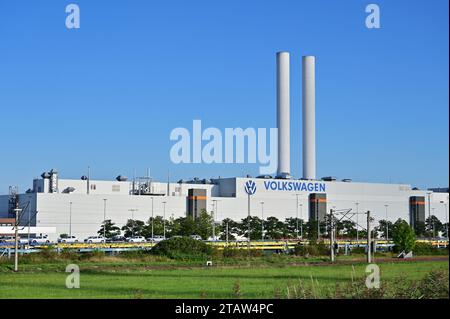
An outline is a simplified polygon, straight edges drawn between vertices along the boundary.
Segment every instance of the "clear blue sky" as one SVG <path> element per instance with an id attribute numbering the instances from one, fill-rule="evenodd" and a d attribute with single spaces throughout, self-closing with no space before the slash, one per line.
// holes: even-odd
<path id="1" fill-rule="evenodd" d="M 193 119 L 201 119 L 204 126 L 225 127 L 275 127 L 275 53 L 283 49 L 291 52 L 291 88 L 292 172 L 295 177 L 301 175 L 301 55 L 317 56 L 317 175 L 373 182 L 402 182 L 421 187 L 448 186 L 449 149 L 448 130 L 448 55 L 448 1 L 377 1 L 381 9 L 381 29 L 366 29 L 365 24 L 365 7 L 371 0 L 307 1 L 208 0 L 200 1 L 99 1 L 85 0 L 23 1 L 0 1 L 0 193 L 6 193 L 9 185 L 19 185 L 22 191 L 31 186 L 31 179 L 54 167 L 66 178 L 79 178 L 90 164 L 93 178 L 111 179 L 121 173 L 131 177 L 134 167 L 141 176 L 150 167 L 155 178 L 165 180 L 168 168 L 174 181 L 178 178 L 253 175 L 258 174 L 258 165 L 191 164 L 174 166 L 169 160 L 169 132 L 176 127 L 191 127 Z M 74 2 L 81 8 L 81 28 L 76 30 L 65 29 L 65 5 Z"/>

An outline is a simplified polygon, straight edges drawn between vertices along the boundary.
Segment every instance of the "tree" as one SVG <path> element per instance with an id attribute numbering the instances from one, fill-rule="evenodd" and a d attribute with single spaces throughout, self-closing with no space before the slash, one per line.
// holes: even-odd
<path id="1" fill-rule="evenodd" d="M 297 236 L 297 232 L 299 237 L 302 235 L 301 232 L 302 227 L 303 229 L 303 233 L 305 233 L 305 223 L 302 219 L 296 218 L 286 218 L 285 222 L 284 231 L 284 237 L 291 238 L 296 238 Z M 298 228 L 297 230 L 297 226 L 298 224 Z"/>
<path id="2" fill-rule="evenodd" d="M 114 225 L 116 224 L 112 222 L 111 219 L 107 219 L 109 220 L 106 220 L 102 223 L 100 228 L 97 233 L 97 234 L 101 236 L 105 235 L 105 238 L 111 238 L 114 236 L 120 235 L 120 228 Z"/>
<path id="3" fill-rule="evenodd" d="M 425 224 L 427 232 L 429 237 L 433 237 L 437 236 L 440 231 L 442 231 L 443 225 L 441 221 L 434 215 L 432 215 L 426 219 Z"/>
<path id="4" fill-rule="evenodd" d="M 201 236 L 205 240 L 209 238 L 212 234 L 212 230 L 213 224 L 212 226 L 213 221 L 213 217 L 204 209 L 203 209 L 200 214 L 195 220 L 196 230 L 196 234 Z"/>
<path id="5" fill-rule="evenodd" d="M 393 224 L 393 232 L 392 236 L 395 246 L 395 250 L 398 252 L 404 251 L 409 252 L 413 250 L 415 243 L 415 235 L 414 231 L 405 220 L 399 219 Z"/>
<path id="6" fill-rule="evenodd" d="M 238 225 L 239 227 L 238 223 L 229 218 L 227 218 L 222 221 L 218 228 L 218 231 L 220 235 L 220 240 L 226 240 L 227 238 L 227 228 L 228 230 L 228 240 L 233 240 L 237 237 L 235 237 L 239 232 Z"/>
<path id="7" fill-rule="evenodd" d="M 350 220 L 344 220 L 340 223 L 342 223 L 343 231 L 346 237 L 353 238 L 355 238 L 357 233 L 356 228 L 356 224 L 354 221 Z"/>
<path id="8" fill-rule="evenodd" d="M 128 219 L 127 223 L 122 228 L 125 237 L 138 236 L 142 236 L 145 230 L 145 224 L 143 221 L 137 220 Z"/>
<path id="9" fill-rule="evenodd" d="M 241 220 L 241 223 L 239 223 L 239 236 L 243 236 L 248 238 L 248 234 L 249 222 L 250 221 L 250 239 L 252 240 L 256 240 L 261 239 L 262 235 L 261 230 L 262 232 L 261 225 L 261 219 L 255 216 L 251 216 L 250 219 L 249 219 L 248 215 L 247 217 Z"/>
<path id="10" fill-rule="evenodd" d="M 147 220 L 147 224 L 144 229 L 145 237 L 151 237 L 152 235 L 152 220 L 153 222 L 153 235 L 156 236 L 163 236 L 164 234 L 164 220 L 162 216 L 157 216 L 153 218 L 151 217 Z M 166 221 L 166 232 L 169 227 L 169 223 L 170 222 Z"/>
<path id="11" fill-rule="evenodd" d="M 381 233 L 383 238 L 385 239 L 388 237 L 386 236 L 392 237 L 393 223 L 389 221 L 385 220 L 379 220 L 379 225 L 375 228 L 376 232 L 380 232 Z"/>
<path id="12" fill-rule="evenodd" d="M 417 237 L 426 237 L 427 235 L 426 227 L 424 222 L 418 221 L 416 221 L 414 225 L 414 230 Z"/>
<path id="13" fill-rule="evenodd" d="M 286 227 L 284 223 L 276 218 L 277 217 L 268 217 L 267 219 L 262 226 L 264 226 L 264 234 L 265 232 L 264 238 L 273 239 L 279 239 L 283 238 L 286 233 Z"/>

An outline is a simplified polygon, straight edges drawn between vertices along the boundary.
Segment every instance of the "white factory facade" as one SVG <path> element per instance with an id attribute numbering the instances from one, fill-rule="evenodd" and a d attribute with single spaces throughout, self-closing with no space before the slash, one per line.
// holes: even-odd
<path id="1" fill-rule="evenodd" d="M 297 217 L 307 221 L 311 219 L 323 219 L 330 209 L 338 210 L 351 209 L 353 213 L 370 211 L 375 220 L 387 219 L 393 221 L 401 218 L 413 224 L 417 221 L 423 222 L 429 215 L 436 215 L 442 222 L 447 222 L 448 190 L 430 191 L 413 189 L 410 185 L 396 184 L 359 183 L 348 180 L 338 181 L 332 177 L 324 180 L 316 178 L 315 123 L 315 56 L 302 57 L 302 121 L 303 175 L 301 179 L 292 179 L 290 168 L 290 53 L 280 52 L 276 55 L 277 67 L 277 90 L 278 168 L 275 176 L 261 176 L 254 178 L 235 177 L 172 183 L 155 182 L 149 178 L 130 181 L 119 175 L 115 181 L 102 181 L 83 176 L 81 180 L 64 179 L 54 170 L 42 174 L 40 179 L 35 179 L 32 188 L 24 194 L 0 195 L 0 217 L 13 217 L 14 199 L 23 210 L 22 225 L 28 224 L 27 216 L 31 216 L 31 225 L 39 227 L 56 227 L 56 232 L 48 235 L 53 239 L 64 233 L 71 233 L 81 238 L 96 234 L 105 218 L 110 219 L 121 227 L 130 219 L 147 220 L 152 216 L 164 216 L 168 219 L 191 215 L 195 217 L 201 208 L 214 213 L 214 219 L 218 221 L 228 218 L 239 220 L 248 216 L 248 202 L 250 197 L 250 215 L 261 217 L 274 216 L 281 220 L 291 217 Z M 356 214 L 351 218 L 360 225 L 364 225 L 364 215 Z"/>
<path id="2" fill-rule="evenodd" d="M 131 181 L 105 181 L 89 180 L 89 187 L 87 180 L 58 179 L 58 189 L 50 190 L 49 179 L 39 179 L 34 181 L 34 187 L 31 192 L 18 195 L 19 206 L 24 207 L 30 203 L 23 214 L 22 225 L 28 224 L 27 215 L 31 215 L 31 225 L 39 227 L 56 227 L 56 232 L 48 235 L 55 240 L 61 233 L 71 233 L 81 238 L 96 234 L 105 217 L 120 226 L 124 225 L 128 219 L 136 219 L 146 221 L 152 216 L 165 215 L 167 219 L 182 217 L 188 215 L 189 189 L 205 190 L 205 205 L 208 212 L 214 212 L 216 222 L 228 218 L 239 221 L 248 215 L 248 196 L 245 185 L 250 181 L 255 183 L 255 192 L 250 197 L 250 212 L 252 216 L 265 217 L 274 216 L 281 220 L 291 217 L 298 217 L 309 221 L 312 207 L 311 194 L 322 194 L 326 196 L 326 209 L 352 209 L 352 212 L 364 212 L 369 210 L 376 221 L 383 219 L 394 221 L 400 218 L 410 221 L 412 211 L 411 198 L 423 198 L 425 215 L 434 214 L 442 221 L 446 221 L 446 206 L 448 202 L 448 194 L 423 190 L 413 190 L 410 185 L 345 182 L 339 181 L 316 181 L 250 178 L 225 178 L 210 181 L 214 184 L 168 183 L 150 182 L 150 192 L 139 194 Z M 0 199 L 0 218 L 8 216 L 8 203 L 11 196 L 3 195 Z M 365 226 L 364 215 L 359 215 L 359 225 Z M 358 216 L 352 216 L 353 221 L 357 221 Z"/>

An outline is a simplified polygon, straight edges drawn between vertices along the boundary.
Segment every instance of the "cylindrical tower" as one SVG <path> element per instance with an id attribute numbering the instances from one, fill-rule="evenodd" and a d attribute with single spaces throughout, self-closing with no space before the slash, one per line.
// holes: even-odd
<path id="1" fill-rule="evenodd" d="M 282 178 L 290 178 L 290 57 L 289 52 L 277 52 L 277 117 L 278 139 L 278 162 L 277 177 Z"/>
<path id="2" fill-rule="evenodd" d="M 302 61 L 302 117 L 303 135 L 302 139 L 303 143 L 303 179 L 313 180 L 316 179 L 316 161 L 315 138 L 315 56 L 303 56 Z"/>

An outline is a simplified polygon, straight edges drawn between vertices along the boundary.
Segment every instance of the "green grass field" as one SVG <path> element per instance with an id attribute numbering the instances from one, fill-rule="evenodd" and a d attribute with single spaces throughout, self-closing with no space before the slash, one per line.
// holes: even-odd
<path id="1" fill-rule="evenodd" d="M 238 281 L 242 298 L 274 298 L 277 292 L 283 294 L 288 286 L 302 281 L 309 284 L 312 278 L 322 287 L 332 288 L 337 283 L 351 282 L 352 272 L 357 279 L 365 277 L 365 265 L 361 263 L 330 265 L 305 265 L 282 262 L 259 261 L 258 266 L 245 264 L 237 265 L 222 265 L 209 268 L 170 262 L 125 261 L 114 258 L 110 260 L 77 261 L 81 272 L 81 289 L 67 289 L 65 285 L 66 275 L 65 266 L 71 262 L 58 261 L 41 263 L 27 263 L 21 265 L 21 272 L 13 273 L 10 269 L 11 263 L 0 263 L 0 298 L 234 298 L 233 289 Z M 419 280 L 432 270 L 448 271 L 448 258 L 440 261 L 385 262 L 379 264 L 381 271 L 381 281 L 389 281 L 402 276 L 408 280 Z"/>

